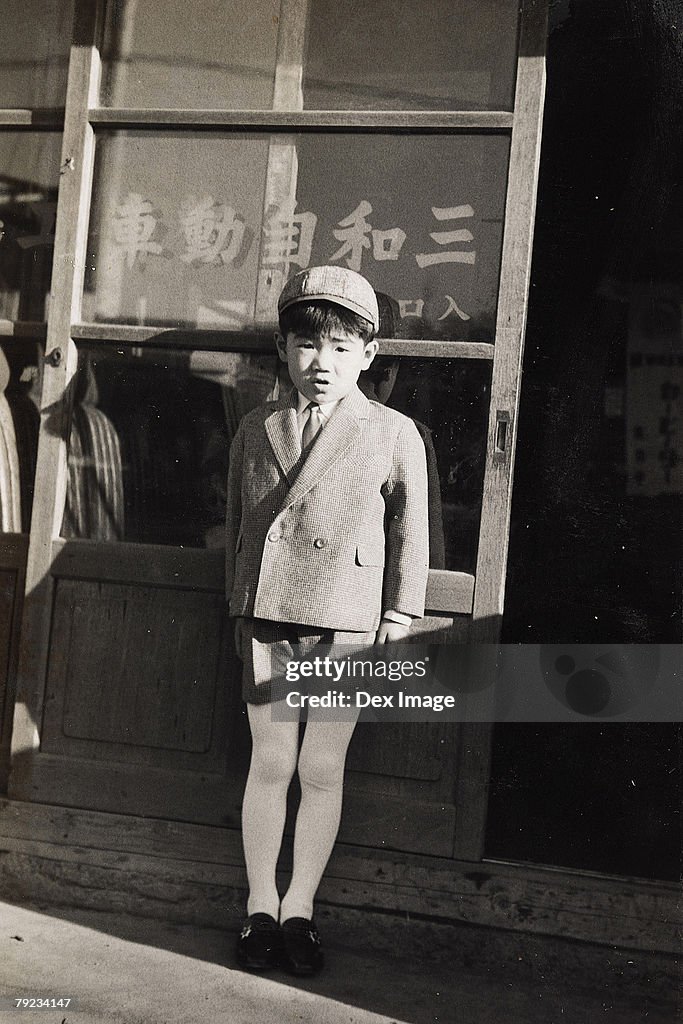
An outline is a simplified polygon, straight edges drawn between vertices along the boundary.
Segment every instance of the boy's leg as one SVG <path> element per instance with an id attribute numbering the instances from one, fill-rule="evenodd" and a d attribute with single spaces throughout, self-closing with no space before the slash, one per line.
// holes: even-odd
<path id="1" fill-rule="evenodd" d="M 279 914 L 279 897 L 276 885 L 276 867 L 281 846 L 286 814 L 287 792 L 296 767 L 298 748 L 298 721 L 273 721 L 271 703 L 247 703 L 252 740 L 251 762 L 242 805 L 242 825 L 243 845 L 249 885 L 248 914 L 265 913 L 277 921 Z M 248 700 L 259 698 L 261 686 L 266 687 L 266 700 L 270 695 L 270 683 L 282 659 L 291 658 L 292 650 L 284 624 L 246 619 L 243 624 L 244 697 Z"/>
<path id="2" fill-rule="evenodd" d="M 289 888 L 281 903 L 280 922 L 293 918 L 312 919 L 314 898 L 333 848 L 341 819 L 344 773 L 347 751 L 359 714 L 347 711 L 339 717 L 334 710 L 310 708 L 298 762 L 298 771 L 301 787 L 301 800 L 296 820 L 293 855 L 293 872 Z M 337 647 L 341 655 L 348 646 L 371 647 L 375 639 L 375 632 L 355 633 L 339 631 L 326 631 L 320 636 L 319 646 L 327 652 Z"/>
<path id="3" fill-rule="evenodd" d="M 291 918 L 311 919 L 313 915 L 313 901 L 332 850 L 337 834 L 341 817 L 344 769 L 348 746 L 357 721 L 333 721 L 317 718 L 315 710 L 311 708 L 299 756 L 298 770 L 301 787 L 301 800 L 296 820 L 293 855 L 293 872 L 289 887 L 281 905 L 280 918 L 282 922 Z"/>
<path id="4" fill-rule="evenodd" d="M 242 836 L 249 888 L 247 914 L 265 913 L 278 920 L 280 902 L 276 884 L 276 868 L 281 846 L 286 814 L 287 793 L 296 766 L 298 746 L 298 722 L 273 722 L 271 704 L 258 705 L 248 704 L 247 708 L 252 738 L 252 752 L 249 772 L 242 807 Z"/>

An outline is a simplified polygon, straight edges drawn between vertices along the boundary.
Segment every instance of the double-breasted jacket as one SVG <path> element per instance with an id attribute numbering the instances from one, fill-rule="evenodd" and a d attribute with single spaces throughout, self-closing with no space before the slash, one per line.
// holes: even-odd
<path id="1" fill-rule="evenodd" d="M 302 455 L 296 415 L 297 393 L 295 389 L 279 401 L 260 406 L 243 417 L 231 446 L 226 527 L 226 589 L 231 614 L 338 630 L 365 631 L 377 629 L 383 610 L 390 609 L 414 616 L 423 616 L 429 557 L 426 460 L 423 443 L 413 421 L 398 412 L 366 398 L 357 387 L 342 400 L 306 455 Z"/>

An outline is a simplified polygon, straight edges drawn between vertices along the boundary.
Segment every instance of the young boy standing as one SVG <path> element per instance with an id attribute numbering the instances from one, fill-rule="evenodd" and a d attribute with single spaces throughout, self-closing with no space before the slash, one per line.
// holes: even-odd
<path id="1" fill-rule="evenodd" d="M 344 764 L 355 721 L 330 721 L 311 708 L 300 750 L 298 722 L 273 720 L 269 703 L 285 696 L 272 686 L 272 665 L 297 651 L 307 653 L 319 644 L 384 643 L 407 637 L 412 619 L 423 615 L 428 563 L 427 481 L 424 445 L 411 419 L 364 397 L 356 383 L 377 352 L 378 308 L 375 294 L 367 279 L 344 267 L 323 265 L 298 273 L 285 286 L 278 302 L 279 326 L 275 344 L 295 387 L 284 398 L 251 411 L 241 422 L 231 447 L 227 510 L 226 585 L 231 615 L 236 616 L 236 644 L 244 665 L 243 686 L 252 737 L 252 755 L 242 811 L 243 841 L 249 886 L 248 917 L 237 944 L 237 962 L 253 971 L 279 965 L 296 974 L 314 974 L 322 965 L 320 938 L 313 920 L 313 900 L 336 839 L 341 813 Z M 292 879 L 281 901 L 276 886 L 276 867 L 285 823 L 287 790 L 296 769 L 301 783 L 301 800 L 295 826 Z"/>

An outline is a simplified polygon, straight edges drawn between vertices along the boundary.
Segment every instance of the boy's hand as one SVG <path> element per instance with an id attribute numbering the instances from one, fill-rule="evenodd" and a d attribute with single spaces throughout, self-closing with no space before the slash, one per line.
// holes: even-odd
<path id="1" fill-rule="evenodd" d="M 375 643 L 382 644 L 398 642 L 406 638 L 410 632 L 410 627 L 390 620 L 382 620 L 377 633 Z"/>
<path id="2" fill-rule="evenodd" d="M 239 616 L 235 618 L 234 635 L 235 648 L 238 658 L 242 661 L 244 660 L 243 645 L 243 617 Z"/>

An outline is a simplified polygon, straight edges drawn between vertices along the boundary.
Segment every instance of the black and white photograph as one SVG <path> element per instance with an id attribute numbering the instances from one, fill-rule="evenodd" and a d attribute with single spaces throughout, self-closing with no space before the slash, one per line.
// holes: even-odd
<path id="1" fill-rule="evenodd" d="M 683 8 L 675 0 L 0 0 L 0 778 L 0 1021 L 12 1024 L 671 1024 L 680 1019 L 683 700 Z"/>

